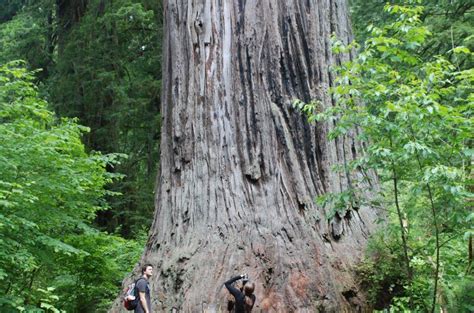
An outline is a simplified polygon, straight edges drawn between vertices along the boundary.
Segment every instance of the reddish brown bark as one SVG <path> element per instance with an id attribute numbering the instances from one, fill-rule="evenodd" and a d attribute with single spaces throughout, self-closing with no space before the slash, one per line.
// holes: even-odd
<path id="1" fill-rule="evenodd" d="M 353 138 L 327 140 L 327 134 L 332 125 L 322 123 L 312 126 L 290 105 L 294 99 L 319 100 L 323 108 L 333 105 L 327 89 L 332 83 L 330 67 L 341 61 L 330 52 L 330 34 L 334 32 L 347 41 L 350 36 L 346 2 L 341 0 L 325 1 L 274 1 L 270 0 L 250 1 L 179 0 L 165 2 L 165 21 L 161 156 L 159 179 L 157 184 L 155 218 L 141 263 L 150 262 L 156 266 L 156 272 L 151 282 L 154 311 L 167 312 L 174 309 L 181 312 L 219 311 L 224 309 L 226 296 L 222 283 L 232 275 L 246 271 L 255 282 L 257 299 L 255 311 L 276 312 L 337 312 L 365 310 L 364 297 L 358 290 L 350 267 L 358 260 L 373 227 L 376 215 L 373 209 L 365 207 L 349 209 L 346 214 L 327 221 L 325 209 L 314 205 L 314 196 L 345 190 L 351 185 L 351 177 L 331 170 L 332 165 L 348 163 L 362 148 Z M 366 187 L 376 188 L 375 180 Z"/>

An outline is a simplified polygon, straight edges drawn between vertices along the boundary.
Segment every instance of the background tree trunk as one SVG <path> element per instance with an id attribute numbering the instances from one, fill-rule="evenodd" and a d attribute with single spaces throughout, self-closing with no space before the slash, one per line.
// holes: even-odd
<path id="1" fill-rule="evenodd" d="M 165 2 L 164 70 L 163 75 L 161 158 L 159 178 L 157 185 L 155 218 L 141 263 L 152 263 L 157 267 L 151 285 L 155 312 L 168 312 L 174 308 L 181 312 L 218 311 L 225 308 L 226 291 L 221 284 L 233 275 L 245 272 L 255 281 L 257 301 L 255 311 L 290 312 L 337 312 L 365 310 L 364 297 L 358 290 L 350 267 L 359 259 L 369 234 L 374 227 L 375 210 L 366 207 L 354 208 L 328 222 L 325 211 L 313 203 L 314 196 L 345 190 L 352 183 L 349 176 L 331 171 L 332 165 L 343 164 L 356 156 L 362 146 L 350 138 L 328 141 L 327 134 L 332 125 L 321 123 L 311 127 L 300 113 L 291 108 L 293 99 L 320 100 L 323 108 L 333 105 L 327 89 L 332 83 L 330 67 L 342 61 L 330 53 L 330 34 L 334 32 L 347 41 L 351 36 L 346 2 L 342 0 L 274 1 L 270 0 L 248 1 L 181 0 Z M 112 311 L 120 311 L 117 301 Z M 373 180 L 370 188 L 376 188 L 377 182 Z"/>
<path id="2" fill-rule="evenodd" d="M 78 23 L 85 13 L 87 8 L 88 0 L 56 0 L 57 16 L 58 30 L 57 34 L 58 42 L 58 50 L 59 54 L 62 54 L 66 41 L 66 39 L 70 31 L 75 24 Z"/>

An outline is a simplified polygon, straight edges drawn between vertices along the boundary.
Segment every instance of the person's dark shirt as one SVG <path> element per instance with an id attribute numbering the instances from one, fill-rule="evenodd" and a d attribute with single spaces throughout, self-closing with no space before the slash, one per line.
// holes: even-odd
<path id="1" fill-rule="evenodd" d="M 240 279 L 241 279 L 241 276 L 237 276 L 233 278 L 232 278 L 223 284 L 234 297 L 235 299 L 235 313 L 245 313 L 245 294 L 231 284 Z M 252 304 L 252 308 L 255 303 L 256 297 L 252 294 L 250 297 L 253 303 Z"/>
<path id="2" fill-rule="evenodd" d="M 150 313 L 152 312 L 151 309 L 151 304 L 150 291 L 149 284 L 148 280 L 144 278 L 139 278 L 136 283 L 137 293 L 137 297 L 140 298 L 139 294 L 140 292 L 144 292 L 148 308 Z M 137 306 L 134 311 L 136 313 L 144 313 L 145 311 L 142 305 L 140 300 L 139 299 Z"/>

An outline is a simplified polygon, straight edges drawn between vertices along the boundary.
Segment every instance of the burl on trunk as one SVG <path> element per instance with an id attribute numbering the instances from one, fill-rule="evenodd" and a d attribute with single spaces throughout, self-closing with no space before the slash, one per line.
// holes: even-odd
<path id="1" fill-rule="evenodd" d="M 246 272 L 256 284 L 256 312 L 328 312 L 365 311 L 364 296 L 358 290 L 351 266 L 359 260 L 369 234 L 374 229 L 376 214 L 374 209 L 367 207 L 348 208 L 346 213 L 328 220 L 324 209 L 315 205 L 314 198 L 319 195 L 346 190 L 355 176 L 332 172 L 332 166 L 349 162 L 361 151 L 362 145 L 352 138 L 329 140 L 326 135 L 333 125 L 329 123 L 308 124 L 303 116 L 292 108 L 292 100 L 319 100 L 323 109 L 333 104 L 327 89 L 334 83 L 330 68 L 349 56 L 336 56 L 331 53 L 330 36 L 333 32 L 348 42 L 351 35 L 346 2 L 342 0 L 254 0 L 178 0 L 165 2 L 165 26 L 162 113 L 161 162 L 156 191 L 156 210 L 150 236 L 140 263 L 155 264 L 155 274 L 151 280 L 154 312 L 224 312 L 227 294 L 221 284 L 233 275 Z M 378 185 L 375 178 L 367 186 L 368 193 Z M 120 310 L 116 301 L 114 312 Z"/>

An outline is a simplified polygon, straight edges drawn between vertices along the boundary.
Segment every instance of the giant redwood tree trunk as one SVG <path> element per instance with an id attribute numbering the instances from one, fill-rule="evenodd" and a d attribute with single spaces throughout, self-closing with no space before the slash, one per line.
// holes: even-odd
<path id="1" fill-rule="evenodd" d="M 367 207 L 352 208 L 343 216 L 338 216 L 328 221 L 324 209 L 314 204 L 313 197 L 330 192 L 343 191 L 351 185 L 351 177 L 330 170 L 333 165 L 346 163 L 356 156 L 362 147 L 351 138 L 327 140 L 330 124 L 309 125 L 301 114 L 292 109 L 291 102 L 297 98 L 306 101 L 317 98 L 324 108 L 333 105 L 327 89 L 333 83 L 329 68 L 341 61 L 330 52 L 330 35 L 333 31 L 346 40 L 351 36 L 345 0 L 261 0 L 257 1 L 235 0 L 165 0 L 165 21 L 161 156 L 160 172 L 156 192 L 156 211 L 152 228 L 141 263 L 154 263 L 156 271 L 151 281 L 154 312 L 195 312 L 224 310 L 226 297 L 222 283 L 233 275 L 245 272 L 256 282 L 256 312 L 339 312 L 365 310 L 364 297 L 358 290 L 351 267 L 360 257 L 368 236 L 374 226 L 375 212 Z"/>

